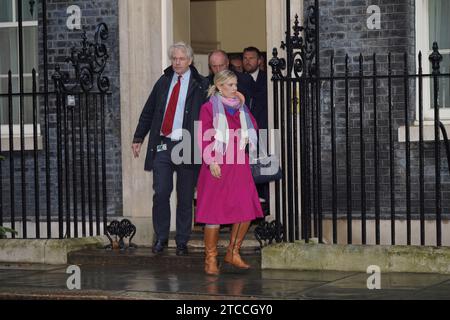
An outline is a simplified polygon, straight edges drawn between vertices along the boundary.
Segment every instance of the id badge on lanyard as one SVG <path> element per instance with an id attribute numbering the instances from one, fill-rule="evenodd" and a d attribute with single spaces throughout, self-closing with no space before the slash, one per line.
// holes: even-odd
<path id="1" fill-rule="evenodd" d="M 159 152 L 166 151 L 167 149 L 167 144 L 161 143 L 163 144 L 157 145 L 157 152 Z"/>

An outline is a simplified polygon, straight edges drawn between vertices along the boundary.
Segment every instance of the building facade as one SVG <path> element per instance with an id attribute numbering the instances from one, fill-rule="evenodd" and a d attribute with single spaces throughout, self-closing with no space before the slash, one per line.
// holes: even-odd
<path id="1" fill-rule="evenodd" d="M 105 114 L 106 213 L 110 217 L 129 217 L 137 226 L 138 243 L 149 244 L 151 240 L 152 175 L 143 171 L 143 158 L 132 159 L 131 139 L 143 105 L 153 85 L 169 62 L 166 51 L 171 43 L 182 40 L 191 43 L 197 53 L 196 64 L 202 72 L 207 73 L 206 53 L 218 47 L 236 53 L 247 44 L 256 46 L 265 51 L 270 61 L 272 48 L 286 41 L 286 29 L 293 26 L 297 13 L 301 24 L 309 6 L 316 1 L 251 0 L 209 1 L 188 0 L 58 1 L 49 0 L 45 2 L 47 20 L 44 24 L 42 0 L 34 2 L 35 11 L 29 11 L 32 1 L 22 1 L 23 13 L 24 92 L 31 89 L 31 69 L 36 68 L 40 91 L 55 91 L 52 79 L 57 63 L 65 71 L 71 72 L 71 65 L 65 62 L 73 46 L 80 47 L 81 27 L 92 41 L 97 23 L 106 22 L 109 31 L 106 43 L 109 58 L 104 73 L 109 77 L 110 87 Z M 357 231 L 361 215 L 362 197 L 361 176 L 365 177 L 366 210 L 370 243 L 375 238 L 373 222 L 378 213 L 382 223 L 388 223 L 392 216 L 392 193 L 394 197 L 398 243 L 404 243 L 405 221 L 409 212 L 415 231 L 423 202 L 427 224 L 427 243 L 433 243 L 435 199 L 433 91 L 429 81 L 424 85 L 425 155 L 423 167 L 419 163 L 418 80 L 410 77 L 407 86 L 402 78 L 393 79 L 390 96 L 387 79 L 376 79 L 377 115 L 373 110 L 373 83 L 368 77 L 363 84 L 365 89 L 363 117 L 365 141 L 365 171 L 361 170 L 361 147 L 359 83 L 355 77 L 348 85 L 350 138 L 346 138 L 346 99 L 345 80 L 336 80 L 332 98 L 329 82 L 323 80 L 320 117 L 322 205 L 325 240 L 332 242 L 331 220 L 335 212 L 340 224 L 338 242 L 346 242 L 345 219 L 348 215 L 348 162 L 350 166 L 351 211 Z M 450 73 L 450 59 L 449 28 L 445 22 L 450 10 L 446 1 L 432 0 L 402 0 L 391 2 L 377 0 L 335 1 L 321 0 L 319 26 L 320 77 L 328 77 L 331 72 L 331 56 L 334 56 L 334 72 L 336 76 L 345 75 L 345 56 L 349 55 L 347 75 L 357 77 L 360 73 L 360 53 L 364 76 L 372 76 L 374 53 L 377 74 L 402 74 L 406 69 L 410 75 L 418 72 L 418 52 L 423 52 L 423 73 L 433 72 L 428 61 L 434 40 L 439 43 L 442 56 L 441 73 Z M 2 142 L 1 149 L 7 159 L 1 163 L 2 195 L 2 222 L 6 224 L 10 219 L 11 203 L 15 207 L 17 218 L 26 216 L 31 225 L 37 215 L 34 209 L 35 195 L 33 145 L 33 133 L 26 136 L 24 155 L 20 151 L 20 134 L 16 134 L 13 156 L 15 189 L 11 191 L 9 139 L 8 70 L 12 69 L 15 90 L 20 91 L 18 2 L 14 0 L 2 1 L 0 25 L 2 52 L 0 61 Z M 58 131 L 57 104 L 54 96 L 49 102 L 50 112 L 47 143 L 43 135 L 38 137 L 39 148 L 38 159 L 39 185 L 47 186 L 46 165 L 49 170 L 50 191 L 43 187 L 39 193 L 40 204 L 39 215 L 46 217 L 49 210 L 45 204 L 50 196 L 52 216 L 74 219 L 76 199 L 82 200 L 80 192 L 71 198 L 69 206 L 63 201 L 64 210 L 60 210 L 58 186 Z M 443 145 L 441 153 L 442 223 L 446 229 L 450 205 L 450 179 Z M 440 100 L 442 121 L 450 120 L 450 80 L 442 78 Z M 32 132 L 32 102 L 30 96 L 24 98 L 25 132 Z M 269 122 L 275 127 L 273 85 L 269 66 Z M 336 148 L 331 144 L 332 104 L 335 112 Z M 39 125 L 44 124 L 45 104 L 39 97 Z M 391 153 L 389 132 L 393 132 L 394 170 L 392 175 L 390 165 Z M 420 167 L 424 168 L 425 194 L 420 198 Z M 377 122 L 378 155 L 373 147 L 375 118 Z M 79 156 L 74 171 L 88 180 L 88 172 L 81 174 L 81 161 Z M 19 111 L 14 111 L 14 130 L 20 131 Z M 406 160 L 406 134 L 409 130 L 410 161 Z M 388 226 L 382 230 L 382 237 L 388 244 L 390 232 Z M 14 110 L 20 110 L 19 97 L 13 99 Z M 48 142 L 50 162 L 47 166 L 45 150 Z M 275 201 L 271 201 L 271 217 L 275 218 Z M 48 88 L 45 87 L 44 69 L 48 69 Z M 292 212 L 301 220 L 301 207 Z M 271 195 L 276 196 L 276 186 L 271 184 Z M 351 160 L 347 156 L 347 140 L 349 140 Z M 286 57 L 286 50 L 279 50 L 279 57 Z M 335 151 L 336 166 L 333 170 L 333 147 Z M 407 171 L 410 178 L 410 192 L 407 188 Z M 24 211 L 22 194 L 28 199 Z M 392 119 L 389 115 L 389 100 L 392 107 Z M 394 192 L 391 183 L 391 176 L 395 179 Z M 300 186 L 300 174 L 294 178 Z M 64 195 L 74 191 L 63 189 Z M 86 199 L 91 195 L 85 187 Z M 25 193 L 20 189 L 25 181 Z M 26 179 L 21 178 L 25 167 Z M 92 194 L 95 188 L 92 180 Z"/>
<path id="2" fill-rule="evenodd" d="M 440 244 L 439 235 L 446 237 L 442 228 L 448 228 L 449 192 L 449 159 L 445 142 L 435 143 L 435 131 L 442 137 L 448 128 L 448 88 L 449 84 L 448 41 L 448 25 L 444 22 L 450 12 L 446 1 L 405 1 L 392 2 L 374 1 L 304 1 L 305 20 L 291 22 L 290 37 L 277 55 L 289 55 L 281 65 L 277 58 L 273 63 L 287 67 L 280 74 L 276 74 L 278 95 L 276 107 L 282 110 L 292 104 L 293 112 L 278 111 L 279 126 L 284 134 L 285 156 L 288 172 L 280 186 L 282 195 L 280 199 L 282 213 L 289 212 L 282 219 L 291 240 L 308 234 L 330 243 L 423 244 Z M 439 118 L 443 128 L 435 124 L 435 104 L 439 105 Z M 311 5 L 319 8 L 319 20 L 312 9 L 312 20 L 308 19 Z M 433 71 L 442 73 L 436 79 L 438 86 L 434 85 Z M 311 218 L 298 215 L 307 208 Z M 312 75 L 308 75 L 308 63 L 312 63 Z M 309 156 L 301 158 L 302 151 Z M 419 64 L 419 51 L 423 61 Z M 302 175 L 310 177 L 305 181 Z M 439 45 L 434 49 L 433 42 Z M 307 29 L 298 28 L 298 24 Z"/>

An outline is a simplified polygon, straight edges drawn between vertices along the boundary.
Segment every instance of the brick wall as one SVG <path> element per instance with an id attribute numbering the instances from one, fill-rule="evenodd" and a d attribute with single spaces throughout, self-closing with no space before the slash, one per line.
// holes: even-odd
<path id="1" fill-rule="evenodd" d="M 75 46 L 79 47 L 81 30 L 69 30 L 66 26 L 67 15 L 66 10 L 69 5 L 79 5 L 82 14 L 81 23 L 82 28 L 87 31 L 88 40 L 93 41 L 96 26 L 102 22 L 106 23 L 109 29 L 109 37 L 106 44 L 110 58 L 104 73 L 110 79 L 112 95 L 107 100 L 105 115 L 106 139 L 107 194 L 108 200 L 108 214 L 116 215 L 121 214 L 122 204 L 121 154 L 120 135 L 120 110 L 119 81 L 120 77 L 119 70 L 119 45 L 118 22 L 118 0 L 70 1 L 51 0 L 47 1 L 48 17 L 48 50 L 50 78 L 56 62 L 64 66 L 64 60 L 70 53 L 70 47 Z"/>
<path id="2" fill-rule="evenodd" d="M 330 72 L 330 57 L 334 53 L 335 61 L 335 76 L 343 76 L 345 71 L 345 54 L 349 55 L 349 74 L 356 77 L 359 73 L 359 56 L 361 52 L 364 59 L 364 75 L 373 75 L 373 54 L 376 54 L 377 74 L 388 74 L 388 52 L 392 54 L 392 74 L 400 74 L 405 71 L 404 54 L 406 53 L 408 61 L 408 71 L 413 74 L 416 70 L 415 43 L 415 6 L 412 0 L 385 1 L 381 0 L 321 0 L 320 5 L 320 68 L 322 76 L 328 76 Z M 384 79 L 377 82 L 377 115 L 378 119 L 380 203 L 382 216 L 388 217 L 390 213 L 390 194 L 388 104 L 388 80 Z M 397 214 L 404 215 L 406 210 L 406 168 L 405 143 L 398 143 L 398 127 L 405 125 L 405 87 L 403 79 L 393 80 L 392 90 L 395 161 L 395 190 Z M 373 84 L 372 80 L 365 80 L 364 117 L 366 185 L 368 216 L 373 216 L 375 210 L 374 115 Z M 347 179 L 345 137 L 345 81 L 335 81 L 335 98 L 337 142 L 338 203 L 339 213 L 346 214 L 346 183 Z M 359 132 L 360 125 L 359 80 L 351 80 L 349 84 L 350 105 L 349 106 L 351 129 L 353 211 L 357 216 L 360 212 L 361 187 L 360 180 L 361 174 Z M 331 136 L 330 81 L 322 81 L 322 162 L 324 213 L 331 213 Z M 425 210 L 432 218 L 434 211 L 434 143 L 425 143 Z M 413 215 L 419 213 L 419 154 L 417 142 L 411 142 L 411 155 L 412 211 Z M 442 184 L 444 213 L 450 210 L 450 181 L 444 150 L 442 148 Z M 369 16 L 366 11 L 370 5 L 378 5 L 381 10 L 381 30 L 369 30 L 366 23 Z M 407 95 L 409 100 L 407 106 L 410 126 L 414 123 L 416 110 L 415 89 L 416 83 L 412 78 L 408 83 Z M 423 57 L 426 62 L 428 57 Z"/>
<path id="3" fill-rule="evenodd" d="M 107 176 L 106 180 L 108 205 L 107 207 L 108 215 L 122 215 L 122 195 L 120 125 L 119 66 L 118 2 L 117 0 L 71 1 L 47 0 L 48 64 L 49 90 L 54 91 L 52 77 L 56 64 L 61 64 L 63 71 L 73 71 L 69 65 L 65 63 L 65 58 L 70 56 L 70 50 L 73 46 L 80 47 L 81 36 L 82 32 L 78 30 L 69 30 L 66 25 L 68 15 L 66 11 L 69 6 L 76 5 L 80 7 L 82 15 L 81 22 L 82 29 L 87 31 L 88 41 L 94 41 L 94 34 L 97 24 L 102 22 L 106 23 L 109 29 L 109 37 L 106 44 L 108 50 L 109 58 L 104 74 L 109 78 L 111 85 L 110 90 L 112 94 L 106 99 L 105 119 L 106 135 L 106 168 Z M 50 191 L 51 199 L 51 212 L 53 216 L 57 215 L 58 210 L 56 146 L 57 147 L 55 95 L 51 93 L 49 100 L 50 123 L 49 128 L 50 171 L 51 181 Z M 28 150 L 25 154 L 26 190 L 27 204 L 27 214 L 30 218 L 35 216 L 34 204 L 35 198 L 33 153 Z M 44 150 L 40 150 L 38 154 L 39 169 L 40 203 L 40 212 L 41 220 L 45 219 L 47 212 L 45 174 L 45 155 Z M 2 163 L 2 189 L 4 220 L 9 220 L 10 204 L 10 190 L 9 163 L 8 159 Z M 15 168 L 15 196 L 16 218 L 21 215 L 22 209 L 20 152 L 14 152 Z M 42 30 L 43 26 L 41 4 L 36 5 L 39 15 L 39 89 L 44 92 L 44 75 L 43 63 L 44 59 Z M 44 98 L 39 99 L 41 132 L 44 132 Z M 94 170 L 92 170 L 92 192 L 95 192 L 95 183 Z M 87 184 L 87 163 L 85 163 L 85 176 Z M 77 164 L 77 171 L 81 167 L 79 158 Z M 88 200 L 87 186 L 84 191 Z M 81 208 L 78 204 L 78 213 L 80 216 Z M 82 195 L 78 189 L 78 199 Z M 70 194 L 71 200 L 74 194 Z M 63 167 L 65 163 L 63 158 Z"/>

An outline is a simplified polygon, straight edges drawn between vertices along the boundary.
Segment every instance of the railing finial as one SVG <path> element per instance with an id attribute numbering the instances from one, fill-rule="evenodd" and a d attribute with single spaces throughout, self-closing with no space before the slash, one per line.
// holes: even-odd
<path id="1" fill-rule="evenodd" d="M 436 75 L 440 74 L 440 63 L 442 62 L 443 58 L 439 51 L 438 43 L 434 41 L 433 46 L 433 51 L 429 58 L 429 61 L 432 63 L 433 75 Z"/>
<path id="2" fill-rule="evenodd" d="M 33 16 L 34 14 L 34 8 L 35 2 L 34 0 L 30 0 L 29 2 L 30 10 L 30 15 Z"/>
<path id="3" fill-rule="evenodd" d="M 269 61 L 269 65 L 272 69 L 272 80 L 280 80 L 284 77 L 283 76 L 281 71 L 285 69 L 286 67 L 286 62 L 284 58 L 278 58 L 278 52 L 277 48 L 273 48 L 273 58 Z"/>

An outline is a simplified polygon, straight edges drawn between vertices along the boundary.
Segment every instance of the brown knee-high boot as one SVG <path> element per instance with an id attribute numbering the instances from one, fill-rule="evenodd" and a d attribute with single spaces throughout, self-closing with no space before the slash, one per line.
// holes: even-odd
<path id="1" fill-rule="evenodd" d="M 249 269 L 251 265 L 249 265 L 243 261 L 239 253 L 242 244 L 245 236 L 250 226 L 250 222 L 244 222 L 242 223 L 237 223 L 233 225 L 231 232 L 230 242 L 224 261 L 238 268 L 243 269 Z"/>
<path id="2" fill-rule="evenodd" d="M 217 263 L 217 256 L 218 252 L 217 249 L 217 245 L 219 237 L 219 232 L 220 228 L 209 228 L 205 227 L 204 230 L 205 256 L 206 254 L 205 261 L 205 272 L 210 275 L 218 275 L 219 271 Z"/>

